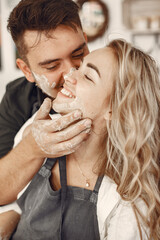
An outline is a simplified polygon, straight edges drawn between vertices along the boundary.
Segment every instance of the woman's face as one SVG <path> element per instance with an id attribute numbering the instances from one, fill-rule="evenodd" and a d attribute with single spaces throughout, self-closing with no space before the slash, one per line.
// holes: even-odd
<path id="1" fill-rule="evenodd" d="M 62 114 L 65 114 L 77 109 L 81 110 L 84 118 L 89 118 L 93 120 L 93 121 L 104 120 L 104 116 L 109 109 L 109 101 L 112 89 L 114 77 L 114 71 L 115 61 L 113 53 L 110 48 L 107 47 L 94 51 L 85 57 L 79 69 L 71 72 L 65 76 L 65 80 L 64 87 L 58 94 L 56 98 L 53 103 L 54 110 Z"/>

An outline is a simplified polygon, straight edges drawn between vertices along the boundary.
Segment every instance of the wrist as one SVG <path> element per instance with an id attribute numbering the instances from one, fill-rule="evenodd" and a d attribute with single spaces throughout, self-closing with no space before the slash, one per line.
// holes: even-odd
<path id="1" fill-rule="evenodd" d="M 46 157 L 45 154 L 40 148 L 36 142 L 30 130 L 29 133 L 23 138 L 19 144 L 15 149 L 15 151 L 18 151 L 18 156 L 20 153 L 20 151 L 23 155 L 23 157 L 26 156 L 24 157 L 31 159 L 29 160 L 38 159 L 36 158 L 41 159 L 39 158 L 44 159 Z"/>

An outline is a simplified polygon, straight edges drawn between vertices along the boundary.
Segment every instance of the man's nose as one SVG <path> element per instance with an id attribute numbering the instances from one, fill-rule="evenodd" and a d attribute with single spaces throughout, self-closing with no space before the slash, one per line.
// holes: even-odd
<path id="1" fill-rule="evenodd" d="M 64 76 L 64 81 L 69 83 L 73 85 L 74 85 L 78 82 L 77 81 L 75 77 L 75 74 L 73 73 L 76 69 L 75 68 L 71 68 L 69 73 L 65 75 Z"/>
<path id="2" fill-rule="evenodd" d="M 70 60 L 66 60 L 64 63 L 63 68 L 63 76 L 67 74 L 72 70 L 70 69 L 75 69 L 73 68 L 77 69 L 79 67 L 75 65 L 75 62 L 69 59 Z"/>

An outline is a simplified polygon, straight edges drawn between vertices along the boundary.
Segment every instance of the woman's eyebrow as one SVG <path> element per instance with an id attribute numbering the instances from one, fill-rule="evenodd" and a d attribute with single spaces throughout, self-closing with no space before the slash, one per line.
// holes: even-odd
<path id="1" fill-rule="evenodd" d="M 91 68 L 95 70 L 99 76 L 100 77 L 101 77 L 100 73 L 98 69 L 95 65 L 91 63 L 87 63 L 87 67 Z"/>

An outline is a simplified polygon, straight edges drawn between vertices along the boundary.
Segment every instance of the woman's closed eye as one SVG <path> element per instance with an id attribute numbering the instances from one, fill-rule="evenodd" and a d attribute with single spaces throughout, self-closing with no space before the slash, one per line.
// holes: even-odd
<path id="1" fill-rule="evenodd" d="M 85 78 L 88 80 L 93 82 L 93 80 L 86 74 L 84 74 Z"/>

